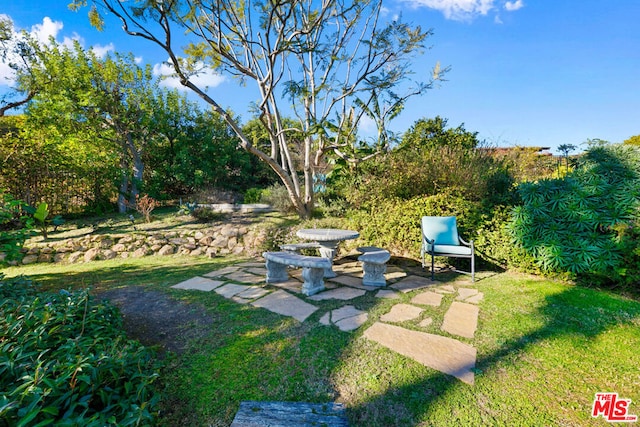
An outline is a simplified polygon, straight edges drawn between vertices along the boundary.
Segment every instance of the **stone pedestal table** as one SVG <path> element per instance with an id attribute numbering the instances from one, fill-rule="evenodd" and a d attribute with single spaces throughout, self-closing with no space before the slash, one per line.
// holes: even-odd
<path id="1" fill-rule="evenodd" d="M 320 246 L 319 250 L 322 257 L 328 258 L 333 266 L 333 260 L 336 254 L 338 245 L 341 241 L 359 238 L 359 233 L 356 231 L 339 229 L 321 228 L 313 229 L 301 229 L 295 234 L 302 239 L 316 241 Z M 324 278 L 332 278 L 338 276 L 331 267 L 325 269 Z"/>

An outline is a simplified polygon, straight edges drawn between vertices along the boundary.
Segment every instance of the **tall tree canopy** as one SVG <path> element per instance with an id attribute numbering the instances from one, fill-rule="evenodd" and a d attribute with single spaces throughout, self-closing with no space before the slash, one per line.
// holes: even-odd
<path id="1" fill-rule="evenodd" d="M 90 130 L 96 139 L 106 141 L 118 147 L 120 153 L 121 181 L 118 202 L 120 212 L 125 212 L 127 202 L 133 205 L 143 179 L 144 167 L 143 155 L 146 147 L 152 139 L 158 137 L 158 131 L 153 118 L 156 109 L 159 90 L 149 67 L 143 68 L 137 65 L 132 55 L 122 55 L 108 56 L 104 59 L 97 57 L 93 51 L 83 49 L 77 41 L 72 48 L 62 47 L 51 40 L 49 45 L 42 47 L 31 70 L 38 91 L 27 109 L 33 120 L 41 120 L 43 124 L 55 122 L 57 128 L 68 133 L 77 133 L 79 129 Z"/>
<path id="2" fill-rule="evenodd" d="M 313 174 L 329 152 L 351 161 L 358 141 L 355 136 L 365 114 L 381 127 L 401 109 L 407 98 L 425 92 L 444 70 L 437 69 L 411 83 L 410 61 L 424 48 L 425 39 L 432 33 L 396 20 L 384 19 L 381 0 L 323 0 L 247 1 L 221 0 L 217 1 L 181 0 L 158 1 L 138 0 L 124 2 L 115 0 L 93 0 L 89 19 L 99 28 L 103 28 L 102 12 L 106 11 L 118 17 L 127 33 L 153 42 L 165 50 L 181 83 L 195 92 L 223 117 L 239 138 L 239 145 L 268 164 L 284 183 L 299 214 L 308 217 L 313 209 Z M 220 105 L 224 100 L 213 97 L 192 78 L 207 67 L 252 84 L 256 94 L 254 107 L 269 137 L 270 146 L 266 149 L 258 148 L 244 133 L 236 118 Z M 299 179 L 291 153 L 291 137 L 303 134 L 303 183 Z M 177 45 L 174 35 L 185 33 L 190 42 L 184 50 Z M 292 114 L 296 120 L 295 126 L 288 127 L 283 118 Z M 88 4 L 88 0 L 75 0 L 71 5 L 77 9 Z M 386 130 L 380 129 L 378 134 L 386 136 Z"/>

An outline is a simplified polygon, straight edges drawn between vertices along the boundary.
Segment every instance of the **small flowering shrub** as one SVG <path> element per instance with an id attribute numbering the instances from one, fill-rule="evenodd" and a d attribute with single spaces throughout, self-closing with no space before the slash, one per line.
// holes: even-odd
<path id="1" fill-rule="evenodd" d="M 153 423 L 159 396 L 153 387 L 158 375 L 150 352 L 137 342 L 126 339 L 121 328 L 121 319 L 115 307 L 109 304 L 95 303 L 86 291 L 50 293 L 36 291 L 36 287 L 27 279 L 4 280 L 0 277 L 0 425 L 24 426 L 39 425 L 73 426 L 148 425 Z"/>

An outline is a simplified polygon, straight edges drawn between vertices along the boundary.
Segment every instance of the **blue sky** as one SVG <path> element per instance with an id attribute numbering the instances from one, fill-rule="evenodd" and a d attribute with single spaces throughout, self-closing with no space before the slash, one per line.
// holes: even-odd
<path id="1" fill-rule="evenodd" d="M 442 83 L 422 97 L 413 99 L 391 127 L 401 133 L 418 119 L 438 115 L 447 119 L 450 126 L 464 125 L 467 130 L 476 132 L 491 144 L 502 146 L 548 146 L 555 152 L 559 144 L 579 145 L 592 137 L 618 143 L 640 132 L 640 0 L 595 1 L 487 0 L 389 0 L 384 5 L 390 14 L 401 14 L 405 20 L 434 30 L 434 36 L 427 42 L 431 47 L 423 56 L 415 56 L 415 74 L 429 73 L 437 61 L 452 68 Z M 84 46 L 106 51 L 132 52 L 144 62 L 155 65 L 157 70 L 166 56 L 148 42 L 124 35 L 116 21 L 107 21 L 107 29 L 102 34 L 89 26 L 85 11 L 74 13 L 66 8 L 67 1 L 44 0 L 4 0 L 0 13 L 10 16 L 17 28 L 54 35 L 59 42 L 78 38 Z M 221 103 L 244 115 L 248 99 L 240 96 L 240 90 L 234 80 L 204 76 L 211 84 L 210 93 L 218 95 Z"/>

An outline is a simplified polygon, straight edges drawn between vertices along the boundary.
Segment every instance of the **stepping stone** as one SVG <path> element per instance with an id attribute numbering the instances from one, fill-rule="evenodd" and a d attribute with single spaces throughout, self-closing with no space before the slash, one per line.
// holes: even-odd
<path id="1" fill-rule="evenodd" d="M 221 269 L 213 271 L 209 273 L 203 275 L 203 276 L 208 277 L 220 277 L 225 275 L 231 273 L 238 271 L 240 267 L 236 266 L 228 266 Z"/>
<path id="2" fill-rule="evenodd" d="M 213 280 L 206 278 L 199 277 L 195 277 L 179 283 L 175 285 L 171 286 L 172 288 L 188 290 L 193 290 L 210 291 L 224 284 L 224 281 Z"/>
<path id="3" fill-rule="evenodd" d="M 385 289 L 381 290 L 380 290 L 374 295 L 378 298 L 396 299 L 400 297 L 399 296 L 396 291 Z"/>
<path id="4" fill-rule="evenodd" d="M 412 359 L 423 365 L 453 376 L 470 385 L 474 385 L 474 375 L 473 371 L 475 367 L 477 350 L 473 347 L 454 339 L 428 333 L 410 330 L 397 326 L 376 322 L 363 333 L 364 337 L 407 357 Z"/>
<path id="5" fill-rule="evenodd" d="M 430 317 L 428 317 L 424 319 L 419 323 L 419 326 L 423 327 L 427 327 L 431 325 L 433 323 L 433 319 Z"/>
<path id="6" fill-rule="evenodd" d="M 428 305 L 436 307 L 440 306 L 443 296 L 442 294 L 436 293 L 431 291 L 427 291 L 419 294 L 412 298 L 411 303 L 415 304 L 424 305 Z"/>
<path id="7" fill-rule="evenodd" d="M 242 401 L 230 427 L 309 427 L 314 426 L 337 427 L 349 427 L 344 406 L 339 403 L 330 403 L 324 404 L 300 402 L 272 402 Z"/>
<path id="8" fill-rule="evenodd" d="M 264 267 L 266 263 L 262 262 L 243 262 L 241 263 L 236 264 L 234 265 L 242 268 L 259 267 Z"/>
<path id="9" fill-rule="evenodd" d="M 242 271 L 238 271 L 226 275 L 226 279 L 244 283 L 249 283 L 254 284 L 265 283 L 266 276 L 260 276 L 249 273 Z"/>
<path id="10" fill-rule="evenodd" d="M 334 310 L 330 312 L 330 320 L 334 322 L 334 323 L 341 320 L 351 317 L 359 315 L 363 313 L 363 311 L 356 309 L 353 305 L 348 305 Z"/>
<path id="11" fill-rule="evenodd" d="M 443 285 L 445 286 L 440 286 L 436 288 L 434 288 L 434 291 L 437 292 L 445 294 L 451 294 L 456 292 L 455 288 L 451 285 Z"/>
<path id="12" fill-rule="evenodd" d="M 432 286 L 436 283 L 427 278 L 415 275 L 410 275 L 403 279 L 390 286 L 395 289 L 399 290 L 405 293 L 409 292 L 413 290 L 424 288 L 430 286 Z"/>
<path id="13" fill-rule="evenodd" d="M 444 320 L 441 329 L 446 332 L 456 335 L 468 338 L 473 338 L 476 330 L 479 311 L 479 307 L 475 305 L 454 301 L 444 316 Z"/>
<path id="14" fill-rule="evenodd" d="M 388 269 L 386 274 L 385 272 L 385 276 L 386 280 L 391 281 L 407 277 L 407 273 L 403 271 L 389 271 Z"/>
<path id="15" fill-rule="evenodd" d="M 240 293 L 250 289 L 250 287 L 246 285 L 231 284 L 227 284 L 223 286 L 215 289 L 215 292 L 226 298 L 230 298 Z"/>
<path id="16" fill-rule="evenodd" d="M 302 293 L 302 284 L 300 281 L 293 279 L 289 278 L 291 279 L 285 282 L 273 283 L 269 284 L 270 286 L 274 286 L 283 289 L 296 293 Z M 325 283 L 325 287 L 327 287 L 326 285 Z"/>
<path id="17" fill-rule="evenodd" d="M 419 317 L 423 310 L 423 309 L 418 307 L 407 304 L 398 304 L 393 306 L 390 311 L 386 314 L 380 317 L 380 320 L 386 322 L 401 322 L 415 319 L 415 318 Z"/>
<path id="18" fill-rule="evenodd" d="M 237 294 L 235 296 L 240 298 L 247 299 L 256 299 L 261 297 L 269 293 L 270 291 L 261 287 L 249 287 L 248 289 Z"/>
<path id="19" fill-rule="evenodd" d="M 335 325 L 341 330 L 345 332 L 353 331 L 363 325 L 368 319 L 368 314 L 365 312 L 361 313 L 361 314 L 340 320 L 340 321 L 335 322 Z"/>
<path id="20" fill-rule="evenodd" d="M 278 290 L 252 302 L 251 305 L 263 308 L 281 315 L 293 317 L 299 321 L 302 322 L 319 308 L 306 302 L 301 299 L 282 290 Z"/>
<path id="21" fill-rule="evenodd" d="M 352 276 L 342 275 L 338 276 L 327 280 L 344 285 L 361 289 L 373 289 L 376 287 L 366 287 L 362 285 L 362 279 Z"/>
<path id="22" fill-rule="evenodd" d="M 460 288 L 458 290 L 458 295 L 455 300 L 463 301 L 470 297 L 478 294 L 478 289 Z"/>
<path id="23" fill-rule="evenodd" d="M 483 300 L 483 293 L 479 293 L 467 299 L 466 298 L 465 302 L 470 303 L 477 304 Z"/>
<path id="24" fill-rule="evenodd" d="M 308 298 L 311 300 L 317 301 L 330 299 L 349 300 L 359 297 L 367 293 L 366 291 L 357 289 L 342 287 L 318 293 Z"/>
<path id="25" fill-rule="evenodd" d="M 264 266 L 262 267 L 254 267 L 246 269 L 245 271 L 259 276 L 265 277 L 267 272 L 267 270 Z"/>
<path id="26" fill-rule="evenodd" d="M 324 325 L 329 325 L 332 323 L 338 327 L 341 330 L 346 332 L 351 331 L 356 329 L 366 322 L 368 318 L 368 314 L 366 312 L 356 309 L 354 306 L 348 305 L 332 311 L 325 313 L 320 320 L 320 323 Z"/>

